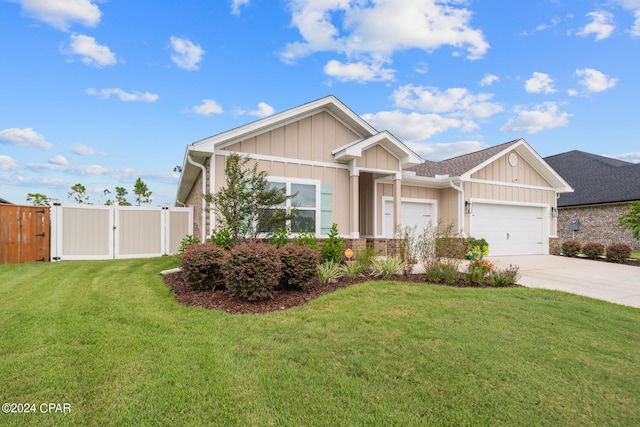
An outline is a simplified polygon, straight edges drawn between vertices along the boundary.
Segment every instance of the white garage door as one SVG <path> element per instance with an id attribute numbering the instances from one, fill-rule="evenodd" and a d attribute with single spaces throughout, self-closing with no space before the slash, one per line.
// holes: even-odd
<path id="1" fill-rule="evenodd" d="M 543 254 L 545 250 L 544 240 L 543 207 L 517 206 L 473 203 L 473 212 L 471 220 L 471 236 L 477 238 L 484 238 L 489 244 L 490 255 L 514 255 Z"/>
<path id="2" fill-rule="evenodd" d="M 416 233 L 421 233 L 424 228 L 426 228 L 431 221 L 431 204 L 423 202 L 415 202 L 401 201 L 401 217 L 400 224 L 403 229 L 407 226 L 412 227 L 416 226 Z M 388 238 L 393 238 L 395 233 L 393 227 L 393 200 L 386 200 L 384 207 L 384 236 Z"/>

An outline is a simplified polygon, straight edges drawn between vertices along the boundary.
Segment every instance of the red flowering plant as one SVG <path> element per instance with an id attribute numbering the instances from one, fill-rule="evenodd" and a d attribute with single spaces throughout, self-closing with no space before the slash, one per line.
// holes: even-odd
<path id="1" fill-rule="evenodd" d="M 494 264 L 484 259 L 480 258 L 474 258 L 468 264 L 466 276 L 469 281 L 475 284 L 480 284 L 487 275 L 494 271 L 495 266 Z"/>

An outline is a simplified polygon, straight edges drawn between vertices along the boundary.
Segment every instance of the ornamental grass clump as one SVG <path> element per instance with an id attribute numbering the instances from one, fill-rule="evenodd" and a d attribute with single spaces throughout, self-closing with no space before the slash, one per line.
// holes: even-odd
<path id="1" fill-rule="evenodd" d="M 429 266 L 425 271 L 425 274 L 428 281 L 438 283 L 443 282 L 449 285 L 453 285 L 457 283 L 460 278 L 457 267 L 455 265 L 438 261 L 436 261 Z"/>
<path id="2" fill-rule="evenodd" d="M 481 284 L 484 280 L 486 276 L 492 272 L 494 268 L 494 264 L 486 260 L 479 258 L 473 258 L 469 263 L 467 267 L 466 278 L 472 283 L 477 285 Z"/>
<path id="3" fill-rule="evenodd" d="M 489 286 L 496 287 L 501 287 L 512 286 L 516 284 L 520 277 L 519 270 L 519 266 L 509 265 L 509 267 L 504 269 L 498 269 L 490 274 L 486 278 L 486 282 Z"/>
<path id="4" fill-rule="evenodd" d="M 225 264 L 227 252 L 223 249 L 211 243 L 204 243 L 202 244 L 193 244 L 186 246 L 183 252 L 179 256 L 181 270 L 192 289 L 199 291 L 208 290 L 215 290 L 217 287 L 224 286 L 224 280 L 221 267 Z"/>
<path id="5" fill-rule="evenodd" d="M 402 274 L 404 270 L 404 263 L 399 257 L 395 256 L 386 256 L 388 257 L 374 259 L 371 266 L 372 271 L 371 272 L 372 276 L 376 277 L 380 277 L 384 279 L 388 279 L 393 276 Z"/>
<path id="6" fill-rule="evenodd" d="M 344 273 L 339 262 L 331 261 L 326 261 L 322 263 L 317 265 L 317 269 L 318 279 L 320 283 L 325 284 L 332 283 L 336 283 L 338 279 L 342 277 Z"/>
<path id="7" fill-rule="evenodd" d="M 281 273 L 280 253 L 276 247 L 269 244 L 251 241 L 236 246 L 229 251 L 229 255 L 225 264 L 222 269 L 228 289 L 232 295 L 252 301 L 272 298 L 274 290 L 278 286 Z"/>
<path id="8" fill-rule="evenodd" d="M 344 277 L 350 279 L 354 279 L 364 277 L 366 270 L 367 272 L 367 267 L 363 264 L 357 261 L 351 261 L 342 266 L 342 270 Z"/>
<path id="9" fill-rule="evenodd" d="M 582 252 L 587 258 L 592 259 L 596 259 L 603 255 L 604 251 L 604 245 L 596 242 L 587 242 L 582 248 Z"/>

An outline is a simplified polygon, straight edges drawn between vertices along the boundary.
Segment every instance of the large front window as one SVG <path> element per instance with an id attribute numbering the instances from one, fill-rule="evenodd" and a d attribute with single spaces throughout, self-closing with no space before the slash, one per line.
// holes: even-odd
<path id="1" fill-rule="evenodd" d="M 302 183 L 296 180 L 286 181 L 282 181 L 277 178 L 274 178 L 269 182 L 272 187 L 284 189 L 287 196 L 290 196 L 282 206 L 276 206 L 267 212 L 267 216 L 280 210 L 289 213 L 293 212 L 291 220 L 286 223 L 274 224 L 275 228 L 286 226 L 290 227 L 292 233 L 306 232 L 305 231 L 317 233 L 317 221 L 319 214 L 319 184 L 315 183 Z"/>

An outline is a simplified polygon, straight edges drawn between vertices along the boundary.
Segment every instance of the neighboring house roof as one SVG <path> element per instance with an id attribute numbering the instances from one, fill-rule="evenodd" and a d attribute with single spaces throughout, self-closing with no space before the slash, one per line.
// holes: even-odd
<path id="1" fill-rule="evenodd" d="M 432 178 L 445 177 L 458 177 L 468 180 L 476 172 L 497 159 L 511 152 L 515 152 L 528 161 L 531 166 L 535 169 L 560 193 L 571 192 L 571 186 L 548 164 L 542 159 L 524 139 L 517 139 L 492 147 L 439 162 L 426 161 L 407 170 L 416 172 L 416 175 Z"/>
<path id="2" fill-rule="evenodd" d="M 4 199 L 0 198 L 0 204 L 10 204 L 12 203 Z"/>
<path id="3" fill-rule="evenodd" d="M 544 158 L 546 162 L 558 172 L 574 189 L 574 193 L 561 195 L 558 201 L 558 206 L 562 207 L 586 205 L 633 201 L 640 200 L 640 165 L 580 151 L 576 150 Z"/>

